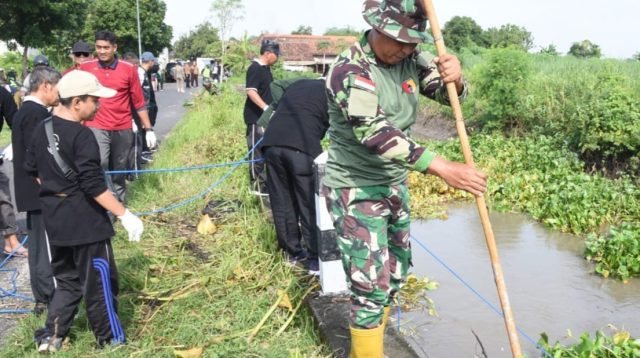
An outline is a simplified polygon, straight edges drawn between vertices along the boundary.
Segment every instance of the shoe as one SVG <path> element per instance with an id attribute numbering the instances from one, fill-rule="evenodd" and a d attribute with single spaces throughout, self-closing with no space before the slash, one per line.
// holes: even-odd
<path id="1" fill-rule="evenodd" d="M 44 353 L 55 352 L 59 351 L 62 347 L 63 342 L 63 338 L 58 337 L 54 336 L 47 336 L 40 340 L 37 345 L 39 353 Z"/>
<path id="2" fill-rule="evenodd" d="M 36 302 L 33 309 L 33 313 L 38 316 L 43 314 L 47 309 L 48 305 L 46 303 L 40 302 Z"/>
<path id="3" fill-rule="evenodd" d="M 290 253 L 285 253 L 285 256 L 287 260 L 287 264 L 290 266 L 296 266 L 301 263 L 307 260 L 308 256 L 308 253 L 304 250 L 303 250 L 298 253 L 294 255 L 288 254 Z"/>
<path id="4" fill-rule="evenodd" d="M 141 162 L 144 164 L 152 163 L 153 161 L 153 159 L 149 156 L 141 155 L 140 158 Z"/>
<path id="5" fill-rule="evenodd" d="M 309 275 L 315 276 L 319 276 L 320 274 L 319 261 L 317 257 L 313 258 L 308 258 L 307 261 L 307 268 Z"/>
<path id="6" fill-rule="evenodd" d="M 361 329 L 350 327 L 351 343 L 351 350 L 348 358 L 380 358 L 384 357 L 383 352 L 384 342 L 383 344 L 384 336 L 384 326 L 382 325 L 372 329 Z"/>

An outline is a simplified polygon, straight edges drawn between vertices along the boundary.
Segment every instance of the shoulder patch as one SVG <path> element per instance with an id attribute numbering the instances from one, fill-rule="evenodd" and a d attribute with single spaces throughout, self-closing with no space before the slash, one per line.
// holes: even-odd
<path id="1" fill-rule="evenodd" d="M 361 76 L 356 76 L 353 80 L 352 86 L 354 87 L 363 89 L 371 92 L 375 92 L 376 86 L 376 84 L 371 80 L 365 77 Z"/>
<path id="2" fill-rule="evenodd" d="M 377 115 L 378 99 L 376 94 L 371 92 L 367 90 L 360 89 L 355 87 L 352 87 L 349 94 L 348 105 L 347 111 L 349 116 L 358 117 L 374 117 Z"/>

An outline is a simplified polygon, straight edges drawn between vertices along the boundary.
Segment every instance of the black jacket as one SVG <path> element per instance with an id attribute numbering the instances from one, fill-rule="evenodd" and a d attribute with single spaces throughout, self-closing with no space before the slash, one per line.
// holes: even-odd
<path id="1" fill-rule="evenodd" d="M 12 126 L 12 120 L 17 110 L 17 107 L 15 103 L 11 94 L 5 88 L 0 86 L 0 130 L 1 132 L 4 121 L 6 121 L 10 128 Z"/>
<path id="2" fill-rule="evenodd" d="M 264 135 L 262 147 L 276 146 L 287 147 L 301 151 L 314 158 L 322 152 L 320 143 L 329 126 L 328 108 L 324 80 L 303 79 L 299 80 L 288 86 L 279 102 L 274 114 L 270 120 Z"/>
<path id="3" fill-rule="evenodd" d="M 40 187 L 35 178 L 27 174 L 24 168 L 25 155 L 27 148 L 29 148 L 35 127 L 46 118 L 51 115 L 44 106 L 32 101 L 26 101 L 17 112 L 13 120 L 12 132 L 14 180 L 15 198 L 18 212 L 40 210 L 40 203 L 38 198 Z"/>

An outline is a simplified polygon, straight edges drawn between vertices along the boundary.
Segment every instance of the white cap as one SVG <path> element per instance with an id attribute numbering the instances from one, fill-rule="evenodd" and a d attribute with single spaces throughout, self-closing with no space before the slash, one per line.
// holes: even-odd
<path id="1" fill-rule="evenodd" d="M 60 98 L 68 98 L 87 95 L 106 98 L 113 97 L 118 91 L 102 86 L 94 75 L 88 72 L 80 70 L 73 70 L 62 77 L 57 85 L 59 92 Z"/>

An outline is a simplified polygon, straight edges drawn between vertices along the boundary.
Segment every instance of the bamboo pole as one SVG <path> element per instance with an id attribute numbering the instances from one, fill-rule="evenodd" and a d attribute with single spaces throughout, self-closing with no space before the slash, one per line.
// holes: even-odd
<path id="1" fill-rule="evenodd" d="M 491 225 L 487 208 L 484 197 L 480 196 L 476 196 L 476 203 L 483 227 L 487 245 L 489 252 L 496 285 L 510 344 L 513 357 L 520 358 L 522 354 L 516 327 L 509 300 L 493 232 Z M 468 165 L 475 166 L 472 155 L 456 88 L 454 83 L 447 83 L 446 86 L 452 108 L 455 116 L 457 133 L 459 137 L 465 161 Z M 432 0 L 421 0 L 429 22 L 436 47 L 438 56 L 446 55 L 446 49 Z"/>

